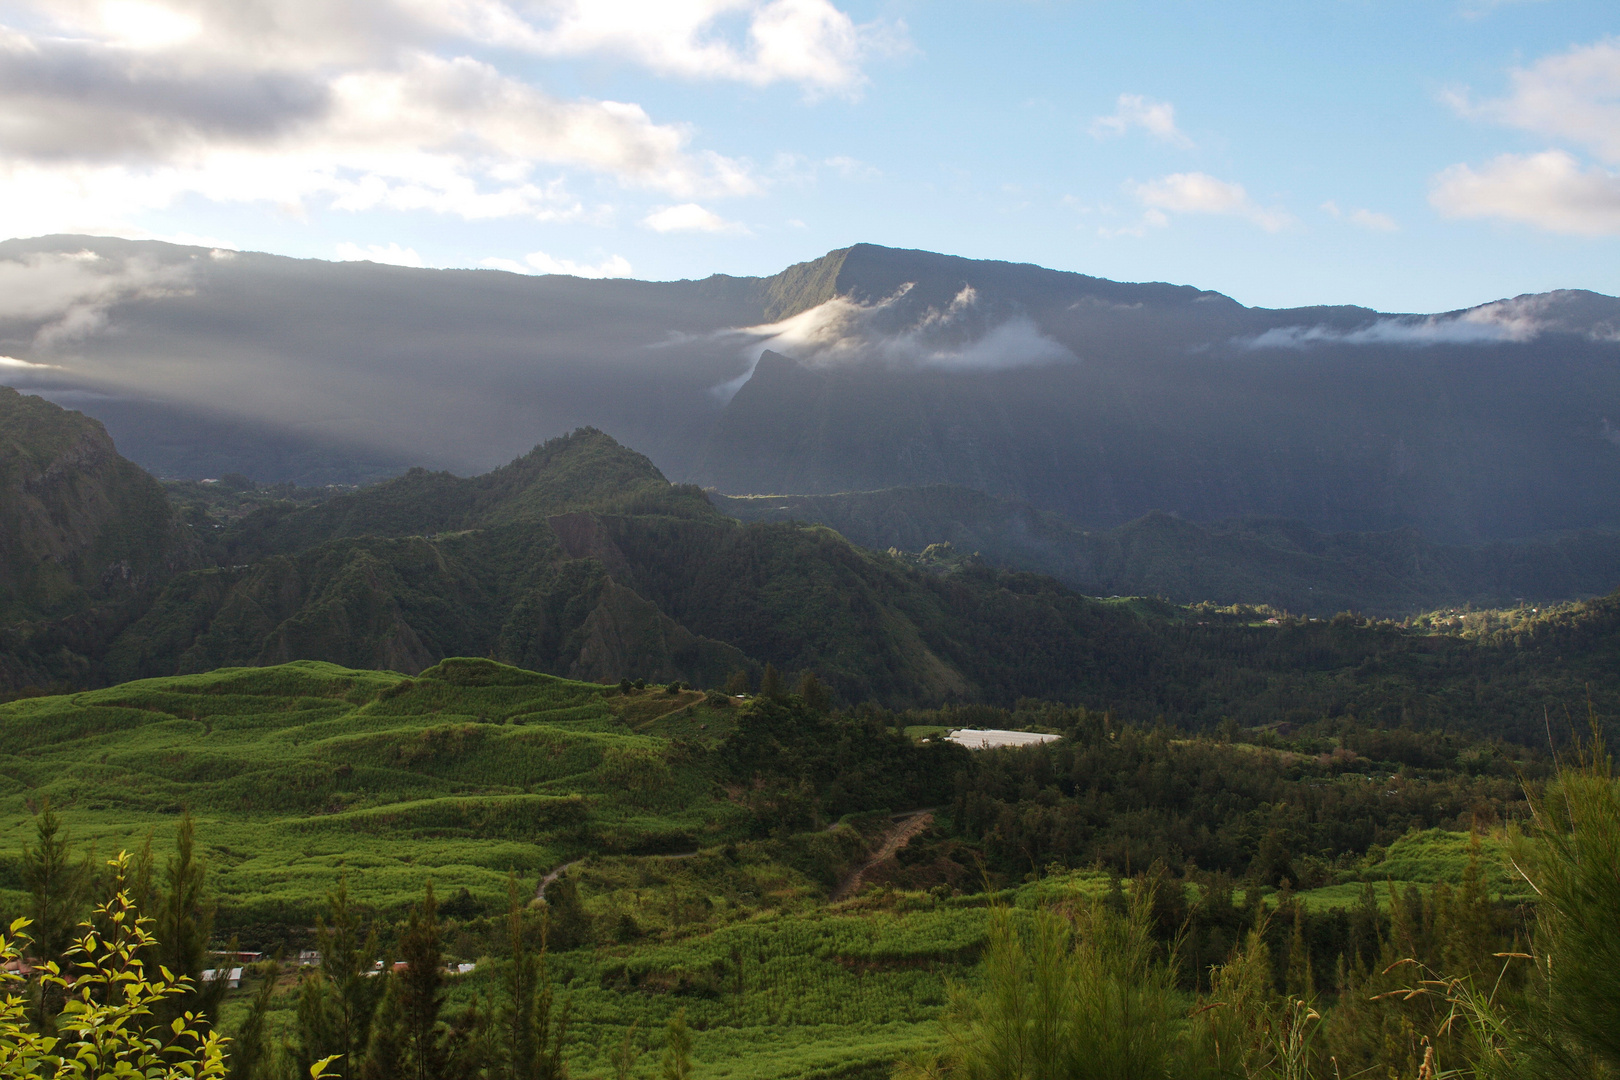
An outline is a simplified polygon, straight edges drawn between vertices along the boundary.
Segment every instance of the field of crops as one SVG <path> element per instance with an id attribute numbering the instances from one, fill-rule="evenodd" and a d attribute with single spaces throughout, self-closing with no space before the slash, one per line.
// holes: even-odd
<path id="1" fill-rule="evenodd" d="M 222 926 L 309 923 L 327 891 L 345 874 L 356 900 L 380 911 L 396 911 L 419 896 L 428 876 L 446 896 L 465 888 L 480 904 L 503 905 L 508 871 L 532 880 L 547 869 L 587 853 L 687 851 L 730 838 L 742 813 L 715 788 L 702 764 L 702 748 L 682 736 L 720 734 L 726 723 L 694 692 L 634 691 L 629 695 L 481 661 L 448 661 L 415 678 L 309 662 L 150 680 L 66 696 L 20 700 L 0 708 L 0 906 L 17 907 L 17 853 L 33 827 L 29 815 L 46 797 L 61 813 L 74 840 L 103 854 L 139 847 L 150 834 L 160 859 L 182 809 L 193 811 L 220 897 Z"/>
<path id="2" fill-rule="evenodd" d="M 49 797 L 78 848 L 104 856 L 151 841 L 161 863 L 181 810 L 191 810 L 220 905 L 218 933 L 242 933 L 244 947 L 301 945 L 339 880 L 390 940 L 395 923 L 431 878 L 440 899 L 447 959 L 483 962 L 497 940 L 511 872 L 526 898 L 547 870 L 568 867 L 547 893 L 558 921 L 549 972 L 570 1016 L 568 1047 L 574 1076 L 611 1076 L 608 1055 L 627 1035 L 644 1051 L 639 1073 L 653 1071 L 670 1016 L 686 1009 L 700 1077 L 882 1078 L 897 1058 L 936 1044 L 952 985 L 971 985 L 985 940 L 987 905 L 1033 906 L 1110 893 L 1116 878 L 1101 871 L 1049 871 L 993 893 L 875 888 L 838 904 L 827 899 L 842 876 L 860 864 L 892 819 L 878 810 L 802 833 L 760 832 L 737 785 L 717 766 L 715 748 L 745 709 L 689 690 L 608 688 L 544 676 L 482 660 L 453 660 L 413 677 L 309 662 L 144 681 L 62 697 L 23 699 L 0 707 L 0 917 L 21 909 L 20 849 L 32 837 L 32 813 Z M 1471 857 L 1467 834 L 1415 830 L 1300 897 L 1310 910 L 1355 906 L 1369 881 L 1385 901 L 1385 883 L 1459 881 Z M 1486 836 L 1479 855 L 1495 896 L 1516 900 L 1499 847 Z M 496 965 L 484 962 L 452 988 L 452 1001 L 491 994 Z M 295 978 L 285 969 L 272 1026 L 287 1035 L 295 1029 Z M 227 1027 L 246 1010 L 252 979 L 226 1002 Z"/>

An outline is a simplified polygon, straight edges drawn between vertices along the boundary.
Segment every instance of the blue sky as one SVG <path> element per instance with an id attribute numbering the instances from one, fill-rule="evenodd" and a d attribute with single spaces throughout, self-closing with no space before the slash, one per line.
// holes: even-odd
<path id="1" fill-rule="evenodd" d="M 849 0 L 411 0 L 0 0 L 0 203 L 0 234 L 18 236 L 68 230 L 175 239 L 299 256 L 662 278 L 764 273 L 857 241 L 1035 263 L 1123 280 L 1165 280 L 1221 290 L 1248 304 L 1360 303 L 1386 310 L 1442 310 L 1560 286 L 1620 293 L 1620 14 L 1614 6 L 1560 0 L 1199 4 L 857 2 Z"/>

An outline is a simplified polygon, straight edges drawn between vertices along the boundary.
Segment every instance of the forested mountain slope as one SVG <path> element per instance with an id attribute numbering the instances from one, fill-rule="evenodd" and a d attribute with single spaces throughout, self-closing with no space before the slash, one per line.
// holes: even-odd
<path id="1" fill-rule="evenodd" d="M 1119 282 L 1025 265 L 855 244 L 768 277 L 646 282 L 334 263 L 90 237 L 50 237 L 0 244 L 0 259 L 42 290 L 39 303 L 0 324 L 13 363 L 0 370 L 7 384 L 34 389 L 104 419 L 129 457 L 164 476 L 211 477 L 239 471 L 259 481 L 360 482 L 416 465 L 480 474 L 555 434 L 593 425 L 644 451 L 666 476 L 734 493 L 831 493 L 950 482 L 1021 501 L 1089 528 L 1115 527 L 1157 510 L 1199 521 L 1254 517 L 1293 520 L 1327 533 L 1415 529 L 1448 545 L 1620 526 L 1620 299 L 1574 290 L 1518 297 L 1435 315 L 1384 314 L 1352 306 L 1252 309 L 1207 288 Z M 103 325 L 60 356 L 51 328 L 82 300 Z"/>
<path id="2" fill-rule="evenodd" d="M 452 656 L 485 656 L 556 675 L 610 683 L 629 677 L 719 686 L 735 671 L 756 680 L 767 663 L 788 674 L 814 670 L 843 703 L 877 700 L 893 706 L 1051 698 L 1199 728 L 1233 717 L 1253 725 L 1352 713 L 1382 722 L 1452 725 L 1532 737 L 1548 704 L 1580 706 L 1589 686 L 1601 708 L 1615 697 L 1620 596 L 1542 611 L 1528 609 L 1414 627 L 1345 618 L 1324 622 L 1272 615 L 1269 610 L 1089 598 L 1048 577 L 953 559 L 925 560 L 862 549 L 827 527 L 791 522 L 743 524 L 718 512 L 700 489 L 668 483 L 650 461 L 598 431 L 583 428 L 481 477 L 420 471 L 317 503 L 271 503 L 217 528 L 197 518 L 174 526 L 176 550 L 206 555 L 212 565 L 185 571 L 167 564 L 118 604 L 70 617 L 11 624 L 3 638 L 6 686 L 87 686 L 142 677 L 307 659 L 414 673 Z M 84 419 L 43 405 L 52 432 L 73 431 Z M 121 465 L 135 493 L 151 490 L 146 476 Z"/>
<path id="3" fill-rule="evenodd" d="M 822 495 L 728 496 L 711 490 L 710 498 L 721 511 L 742 521 L 799 521 L 827 525 L 863 547 L 921 553 L 934 544 L 951 545 L 950 559 L 977 554 L 989 565 L 1048 574 L 1081 591 L 1098 595 L 1155 595 L 1177 601 L 1264 604 L 1301 614 L 1327 616 L 1348 610 L 1395 618 L 1444 607 L 1509 607 L 1604 594 L 1620 586 L 1620 533 L 1592 530 L 1537 539 L 1470 545 L 1438 545 L 1411 529 L 1380 533 L 1321 533 L 1298 522 L 1273 519 L 1240 519 L 1202 523 L 1157 512 L 1111 529 L 1083 529 L 1027 504 L 951 484 Z"/>

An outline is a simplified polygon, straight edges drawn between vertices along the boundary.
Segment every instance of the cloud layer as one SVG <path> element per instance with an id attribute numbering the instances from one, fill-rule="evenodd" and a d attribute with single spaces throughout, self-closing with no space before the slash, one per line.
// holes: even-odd
<path id="1" fill-rule="evenodd" d="M 1365 326 L 1349 330 L 1321 325 L 1274 328 L 1244 343 L 1250 347 L 1306 349 L 1314 345 L 1388 345 L 1423 346 L 1528 342 L 1546 333 L 1568 333 L 1603 342 L 1620 341 L 1620 304 L 1607 297 L 1565 290 L 1501 300 L 1454 314 L 1383 317 Z"/>
<path id="2" fill-rule="evenodd" d="M 483 266 L 515 273 L 530 274 L 552 274 L 588 278 L 620 278 L 632 276 L 633 268 L 629 261 L 620 255 L 613 255 L 594 265 L 553 257 L 542 250 L 526 254 L 522 262 L 500 258 L 490 258 L 483 260 Z"/>
<path id="3" fill-rule="evenodd" d="M 590 212 L 568 183 L 572 173 L 607 178 L 622 186 L 685 199 L 753 194 L 762 186 L 749 163 L 694 147 L 686 124 L 656 120 L 638 104 L 557 96 L 480 57 L 612 55 L 666 75 L 799 85 L 812 93 L 852 93 L 861 85 L 860 59 L 885 41 L 883 27 L 858 27 L 829 0 L 562 0 L 522 6 L 494 0 L 368 0 L 14 0 L 0 5 L 0 208 L 0 232 L 15 234 L 108 226 L 191 197 L 307 209 L 430 211 L 471 220 L 497 218 L 574 219 Z"/>

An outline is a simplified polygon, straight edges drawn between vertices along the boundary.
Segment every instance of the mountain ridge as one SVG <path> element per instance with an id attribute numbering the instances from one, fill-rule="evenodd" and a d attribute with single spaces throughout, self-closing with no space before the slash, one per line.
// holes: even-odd
<path id="1" fill-rule="evenodd" d="M 0 350 L 19 359 L 0 370 L 7 382 L 99 416 L 130 457 L 165 475 L 360 483 L 418 466 L 468 476 L 503 466 L 550 436 L 588 426 L 609 431 L 646 454 L 667 477 L 738 494 L 789 490 L 815 494 L 953 482 L 1021 500 L 1091 528 L 1114 527 L 1156 510 L 1197 521 L 1250 517 L 1294 519 L 1325 533 L 1417 528 L 1433 541 L 1456 544 L 1619 526 L 1620 300 L 1577 290 L 1500 299 L 1457 312 L 1413 316 L 1348 306 L 1263 310 L 1196 286 L 1118 282 L 1035 266 L 854 244 L 765 277 L 646 282 L 330 263 L 133 241 L 59 237 L 0 243 L 0 254 L 59 299 L 27 316 L 0 308 Z M 55 349 L 57 323 L 82 305 L 107 329 L 75 340 L 71 357 Z M 767 391 L 763 352 L 791 357 L 808 377 Z"/>

